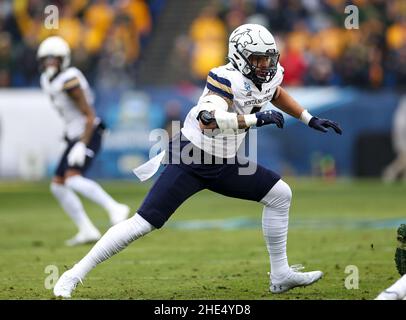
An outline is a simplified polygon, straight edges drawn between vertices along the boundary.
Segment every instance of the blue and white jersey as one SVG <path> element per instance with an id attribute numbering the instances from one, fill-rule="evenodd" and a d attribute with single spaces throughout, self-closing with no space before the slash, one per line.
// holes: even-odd
<path id="1" fill-rule="evenodd" d="M 80 86 L 84 93 L 86 99 L 89 104 L 93 106 L 94 98 L 87 80 L 80 70 L 74 67 L 70 67 L 60 72 L 51 82 L 44 72 L 40 79 L 41 86 L 45 93 L 50 96 L 52 105 L 55 107 L 61 116 L 65 124 L 65 134 L 67 138 L 71 140 L 79 138 L 82 136 L 85 130 L 86 122 L 86 117 L 79 109 L 67 93 L 67 90 Z"/>
<path id="2" fill-rule="evenodd" d="M 245 77 L 242 73 L 235 69 L 231 63 L 228 64 L 212 69 L 209 73 L 204 91 L 198 102 L 197 106 L 192 108 L 186 117 L 182 131 L 183 135 L 195 145 L 206 152 L 218 157 L 225 158 L 230 158 L 235 156 L 246 134 L 246 129 L 232 130 L 224 131 L 212 137 L 203 134 L 197 119 L 199 107 L 199 104 L 204 96 L 212 92 L 232 102 L 227 111 L 242 115 L 251 114 L 262 110 L 272 99 L 277 88 L 282 83 L 284 69 L 279 63 L 276 74 L 270 82 L 262 84 L 261 90 L 249 79 Z"/>

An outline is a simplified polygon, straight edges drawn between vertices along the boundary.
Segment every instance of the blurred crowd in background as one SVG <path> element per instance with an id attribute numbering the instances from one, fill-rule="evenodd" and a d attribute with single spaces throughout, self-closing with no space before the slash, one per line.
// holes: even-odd
<path id="1" fill-rule="evenodd" d="M 145 46 L 151 33 L 155 10 L 160 10 L 160 4 L 165 1 L 151 1 L 152 6 L 143 0 L 120 0 L 116 1 L 102 0 L 74 0 L 70 1 L 56 0 L 52 1 L 38 0 L 0 0 L 0 87 L 14 86 L 33 86 L 38 84 L 38 72 L 36 62 L 36 51 L 40 42 L 50 35 L 61 35 L 71 46 L 74 64 L 81 69 L 92 82 L 98 79 L 107 79 L 110 75 L 110 81 L 127 81 L 131 84 L 131 79 L 135 77 L 136 63 L 140 56 L 141 48 Z M 59 12 L 59 22 L 58 29 L 45 29 L 44 22 L 49 13 L 45 15 L 44 10 L 47 5 L 55 5 Z M 125 80 L 120 76 L 126 75 Z M 117 72 L 117 79 L 113 79 Z"/>
<path id="2" fill-rule="evenodd" d="M 242 23 L 258 23 L 268 27 L 275 36 L 281 52 L 281 63 L 285 69 L 284 85 L 350 85 L 375 88 L 399 86 L 406 83 L 406 0 L 356 0 L 352 1 L 338 0 L 259 0 L 255 1 L 233 0 L 224 0 L 206 7 L 195 20 L 190 31 L 190 38 L 193 49 L 192 60 L 193 72 L 197 78 L 204 78 L 211 61 L 206 60 L 208 56 L 219 65 L 226 52 L 227 34 Z M 351 4 L 356 5 L 359 10 L 359 29 L 347 30 L 344 26 L 345 19 L 349 15 L 344 13 L 345 6 Z"/>
<path id="3" fill-rule="evenodd" d="M 350 85 L 369 88 L 393 87 L 399 88 L 406 84 L 406 0 L 218 0 L 209 1 L 194 20 L 189 30 L 175 38 L 172 56 L 190 66 L 184 80 L 196 83 L 204 81 L 211 67 L 223 64 L 227 55 L 228 35 L 237 26 L 244 23 L 259 23 L 268 27 L 275 36 L 281 53 L 280 63 L 285 67 L 284 84 L 293 86 L 312 85 Z M 36 86 L 38 82 L 38 73 L 35 61 L 35 52 L 40 41 L 50 34 L 59 34 L 67 40 L 73 49 L 73 59 L 76 65 L 84 71 L 93 83 L 103 81 L 115 83 L 122 81 L 135 84 L 137 77 L 137 65 L 141 58 L 148 59 L 141 54 L 155 33 L 166 31 L 153 29 L 167 0 L 94 0 L 52 1 L 60 10 L 59 30 L 48 30 L 43 27 L 44 8 L 50 1 L 38 0 L 0 0 L 0 87 Z M 345 5 L 355 4 L 359 10 L 359 29 L 345 29 L 344 22 L 348 15 L 344 11 Z"/>

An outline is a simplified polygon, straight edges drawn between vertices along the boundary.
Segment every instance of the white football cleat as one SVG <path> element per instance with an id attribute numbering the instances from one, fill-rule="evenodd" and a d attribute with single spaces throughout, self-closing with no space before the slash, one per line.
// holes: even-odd
<path id="1" fill-rule="evenodd" d="M 81 279 L 79 277 L 75 276 L 72 274 L 72 270 L 67 270 L 69 271 L 64 272 L 55 285 L 53 291 L 54 295 L 57 297 L 67 298 L 71 298 L 71 295 L 74 290 L 79 282 L 82 283 Z"/>
<path id="2" fill-rule="evenodd" d="M 129 215 L 130 211 L 130 207 L 124 204 L 119 204 L 116 206 L 109 212 L 111 225 L 115 225 L 127 219 Z"/>
<path id="3" fill-rule="evenodd" d="M 291 266 L 291 270 L 288 274 L 284 279 L 271 281 L 270 286 L 270 291 L 273 293 L 282 293 L 296 287 L 308 286 L 318 281 L 323 276 L 323 272 L 319 271 L 305 272 L 298 272 L 298 270 L 305 268 L 301 266 Z"/>
<path id="4" fill-rule="evenodd" d="M 397 292 L 385 290 L 379 294 L 375 299 L 376 300 L 402 300 L 402 299 Z"/>
<path id="5" fill-rule="evenodd" d="M 66 246 L 75 246 L 83 244 L 91 243 L 95 242 L 99 240 L 101 236 L 100 232 L 96 229 L 95 228 L 87 231 L 81 231 L 78 233 L 72 238 L 65 241 Z"/>

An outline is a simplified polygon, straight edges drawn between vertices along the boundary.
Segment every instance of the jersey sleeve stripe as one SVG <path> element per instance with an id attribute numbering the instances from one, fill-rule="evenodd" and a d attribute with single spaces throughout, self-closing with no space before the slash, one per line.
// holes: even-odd
<path id="1" fill-rule="evenodd" d="M 212 91 L 220 95 L 221 96 L 225 97 L 231 100 L 233 100 L 234 97 L 232 93 L 225 91 L 222 89 L 217 86 L 219 85 L 214 85 L 209 82 L 211 82 L 208 78 L 207 84 L 207 88 Z"/>
<path id="2" fill-rule="evenodd" d="M 230 94 L 232 94 L 232 89 L 229 87 L 217 81 L 212 78 L 208 77 L 207 80 L 207 82 Z"/>
<path id="3" fill-rule="evenodd" d="M 231 83 L 228 79 L 221 77 L 220 77 L 211 71 L 210 70 L 208 77 L 211 78 L 216 81 L 230 88 L 231 88 Z"/>
<path id="4" fill-rule="evenodd" d="M 69 80 L 64 83 L 63 88 L 64 90 L 71 89 L 80 85 L 79 79 L 78 78 L 74 78 Z"/>

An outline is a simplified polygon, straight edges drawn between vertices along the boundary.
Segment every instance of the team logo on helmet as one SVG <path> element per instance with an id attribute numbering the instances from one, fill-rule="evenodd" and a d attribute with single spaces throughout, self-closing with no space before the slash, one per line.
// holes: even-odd
<path id="1" fill-rule="evenodd" d="M 254 42 L 250 34 L 251 29 L 248 29 L 240 33 L 234 35 L 230 42 L 239 44 L 244 48 L 249 44 L 253 44 L 253 42 Z"/>

